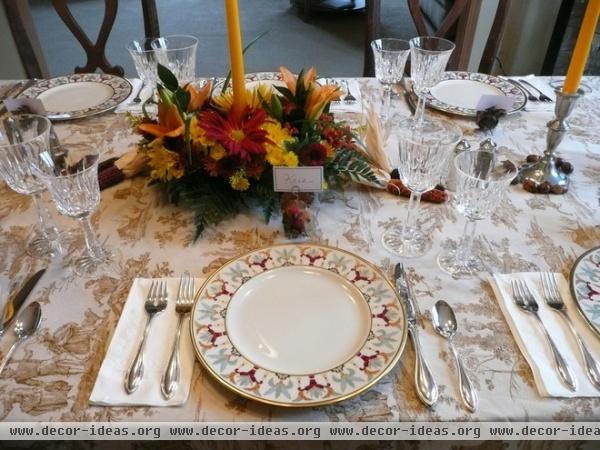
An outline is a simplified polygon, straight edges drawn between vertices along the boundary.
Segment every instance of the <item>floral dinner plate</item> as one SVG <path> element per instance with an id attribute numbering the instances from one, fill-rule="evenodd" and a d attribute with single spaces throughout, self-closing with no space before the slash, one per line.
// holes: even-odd
<path id="1" fill-rule="evenodd" d="M 38 98 L 43 104 L 49 119 L 57 121 L 83 118 L 112 110 L 129 97 L 132 87 L 128 80 L 114 75 L 97 73 L 84 73 L 65 76 L 39 81 L 22 93 L 19 98 Z"/>
<path id="2" fill-rule="evenodd" d="M 318 245 L 301 245 L 285 244 L 252 251 L 227 263 L 208 278 L 198 293 L 192 311 L 191 336 L 198 358 L 204 367 L 225 387 L 247 398 L 274 405 L 296 407 L 329 404 L 355 396 L 372 386 L 392 368 L 401 356 L 406 341 L 407 331 L 404 309 L 393 287 L 378 269 L 359 257 L 340 249 Z"/>
<path id="3" fill-rule="evenodd" d="M 580 256 L 572 268 L 570 279 L 570 287 L 573 298 L 583 316 L 594 331 L 600 336 L 600 246 L 589 250 Z"/>
<path id="4" fill-rule="evenodd" d="M 482 95 L 501 95 L 514 97 L 512 108 L 508 109 L 507 114 L 512 114 L 524 108 L 527 101 L 525 93 L 515 84 L 495 76 L 485 74 L 461 71 L 450 71 L 445 73 L 441 81 L 424 96 L 428 106 L 444 112 L 460 116 L 475 117 L 477 113 L 476 107 Z"/>

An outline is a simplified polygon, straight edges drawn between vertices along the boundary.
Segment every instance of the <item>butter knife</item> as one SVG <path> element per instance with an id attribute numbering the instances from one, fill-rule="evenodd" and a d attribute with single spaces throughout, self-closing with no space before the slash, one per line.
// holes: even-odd
<path id="1" fill-rule="evenodd" d="M 12 322 L 16 315 L 16 314 L 27 298 L 28 296 L 45 272 L 45 268 L 37 272 L 28 279 L 14 296 L 8 302 L 4 310 L 0 323 L 0 337 L 4 334 L 5 330 L 9 329 Z"/>
<path id="2" fill-rule="evenodd" d="M 415 376 L 414 381 L 419 399 L 427 406 L 431 407 L 437 402 L 438 396 L 438 387 L 422 354 L 421 346 L 418 335 L 418 329 L 417 318 L 419 311 L 402 263 L 396 264 L 394 273 L 396 290 L 406 306 L 408 327 L 409 333 L 412 339 L 415 353 Z"/>

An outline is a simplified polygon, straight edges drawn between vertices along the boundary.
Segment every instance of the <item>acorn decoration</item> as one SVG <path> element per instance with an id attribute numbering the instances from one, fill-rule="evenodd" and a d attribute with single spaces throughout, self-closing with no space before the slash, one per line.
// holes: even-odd
<path id="1" fill-rule="evenodd" d="M 514 181 L 514 183 L 522 182 L 523 188 L 529 192 L 543 194 L 563 194 L 567 191 L 567 187 L 562 185 L 552 185 L 548 180 L 541 183 L 537 183 L 529 179 L 522 180 L 518 176 Z M 556 169 L 566 175 L 570 175 L 574 169 L 573 164 L 559 157 L 554 159 L 554 165 Z M 536 163 L 540 161 L 541 155 L 531 154 L 526 157 L 526 163 L 523 168 Z"/>
<path id="2" fill-rule="evenodd" d="M 505 115 L 507 111 L 493 107 L 487 109 L 482 111 L 478 111 L 476 115 L 476 123 L 480 129 L 486 131 L 490 131 L 494 129 L 499 124 L 499 119 Z"/>

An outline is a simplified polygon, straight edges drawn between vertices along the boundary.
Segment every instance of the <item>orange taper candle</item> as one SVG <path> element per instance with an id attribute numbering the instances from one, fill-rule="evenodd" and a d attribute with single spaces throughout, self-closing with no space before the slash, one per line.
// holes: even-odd
<path id="1" fill-rule="evenodd" d="M 245 76 L 242 45 L 241 32 L 239 20 L 238 0 L 225 0 L 225 5 L 227 20 L 232 84 L 233 88 L 233 110 L 235 114 L 241 114 L 244 110 L 246 106 Z"/>
<path id="2" fill-rule="evenodd" d="M 572 56 L 563 88 L 563 93 L 576 93 L 582 78 L 594 37 L 597 24 L 600 12 L 600 0 L 589 0 Z"/>

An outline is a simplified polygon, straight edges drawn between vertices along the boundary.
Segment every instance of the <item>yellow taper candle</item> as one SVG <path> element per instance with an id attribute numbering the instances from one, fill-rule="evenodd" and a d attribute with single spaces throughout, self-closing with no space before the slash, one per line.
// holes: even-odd
<path id="1" fill-rule="evenodd" d="M 231 75 L 233 90 L 233 110 L 235 114 L 241 114 L 244 110 L 246 106 L 245 77 L 241 34 L 239 19 L 238 0 L 225 0 L 225 5 L 227 20 L 229 46 L 231 69 Z"/>
<path id="2" fill-rule="evenodd" d="M 576 93 L 579 87 L 585 68 L 597 25 L 600 12 L 600 0 L 589 0 L 582 23 L 580 30 L 574 49 L 563 88 L 563 93 Z"/>

